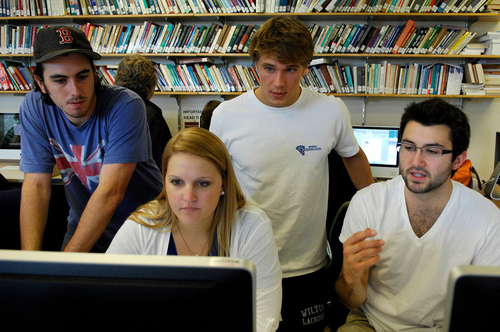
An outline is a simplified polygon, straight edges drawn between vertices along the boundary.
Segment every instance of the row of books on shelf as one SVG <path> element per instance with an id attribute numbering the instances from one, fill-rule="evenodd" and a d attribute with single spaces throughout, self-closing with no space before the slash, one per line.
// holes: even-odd
<path id="1" fill-rule="evenodd" d="M 432 12 L 441 13 L 471 13 L 482 12 L 494 0 L 0 0 L 0 15 L 8 17 L 38 16 L 83 15 L 176 14 L 233 13 L 252 13 L 256 12 L 279 13 L 343 12 L 364 12 L 407 13 L 413 12 L 424 13 Z"/>
<path id="2" fill-rule="evenodd" d="M 111 24 L 99 25 L 91 23 L 76 26 L 85 32 L 94 50 L 101 54 L 147 53 L 158 54 L 167 53 L 247 53 L 251 40 L 260 26 L 256 24 L 227 24 L 195 25 L 179 23 L 158 24 L 151 21 L 146 21 L 142 24 Z M 416 27 L 413 20 L 408 20 L 407 24 L 375 26 L 367 24 L 355 24 L 341 23 L 322 27 L 314 23 L 310 28 L 315 47 L 315 52 L 319 54 L 330 53 L 397 54 L 460 54 L 477 34 L 460 27 L 441 24 L 429 27 Z M 42 26 L 15 25 L 5 24 L 0 26 L 0 54 L 32 54 L 32 46 L 35 35 Z M 500 49 L 500 35 L 494 41 Z M 483 48 L 484 54 L 488 54 Z M 465 54 L 471 54 L 468 50 Z"/>
<path id="3" fill-rule="evenodd" d="M 392 94 L 413 95 L 459 95 L 464 72 L 462 66 L 440 63 L 424 65 L 418 63 L 392 64 L 385 61 L 379 64 L 366 64 L 359 66 L 340 65 L 337 60 L 331 62 L 326 60 L 310 66 L 310 71 L 302 78 L 301 85 L 319 92 L 330 93 Z"/>
<path id="4" fill-rule="evenodd" d="M 196 14 L 219 13 L 242 13 L 263 12 L 263 7 L 262 0 L 0 0 L 0 12 L 3 17 L 52 16 L 77 15 L 137 15 L 160 14 Z"/>
<path id="5" fill-rule="evenodd" d="M 479 95 L 500 94 L 500 60 L 490 59 L 481 59 L 474 63 L 467 63 L 463 66 L 443 63 L 437 63 L 426 65 L 414 62 L 403 64 L 390 63 L 386 61 L 358 66 L 342 65 L 336 60 L 321 58 L 312 60 L 309 71 L 301 80 L 301 86 L 323 93 L 426 95 Z M 209 57 L 181 59 L 178 64 L 168 64 L 154 63 L 159 78 L 157 90 L 165 92 L 246 92 L 260 85 L 260 79 L 254 67 L 235 65 L 230 67 L 216 66 Z M 33 85 L 32 67 L 27 67 L 21 61 L 5 60 L 0 63 L 0 88 L 5 91 L 29 91 Z M 97 66 L 101 80 L 108 84 L 113 84 L 117 65 Z"/>
<path id="6" fill-rule="evenodd" d="M 123 25 L 119 24 L 107 25 L 98 25 L 91 23 L 76 26 L 85 32 L 94 50 L 102 54 L 158 53 L 247 53 L 252 37 L 260 26 L 255 24 L 241 24 L 231 25 L 214 23 L 200 26 L 178 23 L 166 23 L 162 25 L 146 20 L 143 24 L 133 24 Z M 15 26 L 7 24 L 0 26 L 0 54 L 32 54 L 34 37 L 41 26 Z"/>
<path id="7" fill-rule="evenodd" d="M 0 25 L 0 54 L 31 54 L 33 51 L 33 44 L 36 34 L 43 26 L 36 26 L 20 25 L 22 26 L 9 25 L 5 25 Z"/>
<path id="8" fill-rule="evenodd" d="M 254 68 L 238 65 L 234 65 L 230 67 L 219 67 L 202 60 L 203 58 L 193 63 L 176 65 L 155 63 L 156 70 L 158 77 L 158 83 L 157 90 L 163 92 L 244 92 L 252 89 L 260 84 L 260 80 Z M 114 77 L 116 70 L 108 66 L 99 66 L 98 69 L 101 76 L 107 84 L 114 84 Z"/>
<path id="9" fill-rule="evenodd" d="M 464 77 L 463 88 L 464 94 L 473 95 L 479 95 L 500 94 L 500 60 L 494 60 L 487 62 L 478 60 L 476 63 L 469 62 L 464 65 L 465 76 Z"/>
<path id="10" fill-rule="evenodd" d="M 459 54 L 477 34 L 461 27 L 439 24 L 432 27 L 416 27 L 414 20 L 408 20 L 407 24 L 375 26 L 364 24 L 336 24 L 329 26 L 321 27 L 315 24 L 310 28 L 314 43 L 316 53 L 332 53 L 399 54 Z"/>
<path id="11" fill-rule="evenodd" d="M 484 11 L 486 7 L 492 0 L 305 0 L 299 8 L 295 7 L 295 11 L 300 13 L 313 12 L 348 12 L 360 13 L 364 12 L 373 13 L 408 13 L 412 12 L 419 13 L 478 13 Z M 291 12 L 294 12 L 294 9 L 292 5 Z"/>
<path id="12" fill-rule="evenodd" d="M 16 61 L 12 60 L 4 60 L 0 62 L 0 85 L 2 91 L 26 91 L 31 90 L 32 85 L 34 81 L 32 73 L 33 69 L 32 67 L 27 67 L 21 62 Z"/>

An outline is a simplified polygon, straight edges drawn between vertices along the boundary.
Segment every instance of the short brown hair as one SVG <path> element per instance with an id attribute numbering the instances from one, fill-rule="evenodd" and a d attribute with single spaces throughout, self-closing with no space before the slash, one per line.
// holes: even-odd
<path id="1" fill-rule="evenodd" d="M 274 17 L 265 22 L 258 30 L 252 40 L 249 50 L 249 54 L 254 62 L 257 62 L 261 56 L 275 57 L 278 62 L 287 64 L 294 63 L 299 63 L 305 66 L 309 64 L 313 58 L 314 46 L 310 31 L 300 20 L 292 17 L 283 16 L 281 17 Z"/>
<path id="2" fill-rule="evenodd" d="M 115 77 L 115 85 L 123 86 L 137 93 L 142 99 L 146 100 L 152 88 L 156 86 L 158 79 L 155 67 L 153 63 L 149 59 L 144 56 L 135 54 L 137 55 L 131 55 L 124 57 L 120 62 Z"/>

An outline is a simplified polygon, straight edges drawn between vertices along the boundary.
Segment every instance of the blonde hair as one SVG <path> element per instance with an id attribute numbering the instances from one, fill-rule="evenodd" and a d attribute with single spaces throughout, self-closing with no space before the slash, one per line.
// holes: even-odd
<path id="1" fill-rule="evenodd" d="M 191 127 L 181 131 L 170 140 L 165 149 L 162 160 L 163 190 L 156 199 L 138 208 L 129 218 L 145 226 L 160 230 L 171 230 L 178 221 L 170 206 L 165 188 L 165 178 L 170 157 L 176 153 L 189 153 L 203 158 L 214 164 L 221 174 L 225 194 L 221 196 L 215 211 L 211 234 L 218 239 L 218 256 L 229 256 L 231 230 L 237 210 L 245 205 L 245 199 L 235 175 L 230 156 L 224 144 L 217 136 L 205 129 L 196 127 Z M 144 221 L 143 217 L 149 219 L 150 223 Z"/>

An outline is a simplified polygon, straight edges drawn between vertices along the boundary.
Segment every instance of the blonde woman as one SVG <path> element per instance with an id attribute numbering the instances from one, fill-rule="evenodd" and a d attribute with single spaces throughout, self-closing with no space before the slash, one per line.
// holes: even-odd
<path id="1" fill-rule="evenodd" d="M 223 256 L 245 258 L 251 260 L 256 265 L 257 281 L 257 331 L 275 331 L 279 323 L 281 304 L 281 270 L 276 247 L 270 222 L 265 213 L 258 208 L 247 204 L 235 176 L 230 157 L 222 141 L 209 131 L 201 128 L 189 128 L 179 132 L 167 145 L 163 156 L 162 169 L 164 184 L 161 194 L 154 200 L 144 205 L 134 212 L 117 233 L 107 252 L 118 254 Z"/>

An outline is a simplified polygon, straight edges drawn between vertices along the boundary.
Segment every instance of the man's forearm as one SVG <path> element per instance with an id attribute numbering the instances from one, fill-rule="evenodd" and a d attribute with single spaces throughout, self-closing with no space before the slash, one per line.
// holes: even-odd
<path id="1" fill-rule="evenodd" d="M 359 190 L 375 182 L 374 181 L 368 161 L 368 159 L 361 148 L 358 153 L 352 157 L 346 158 L 342 158 L 351 179 L 356 188 Z"/>
<path id="2" fill-rule="evenodd" d="M 65 251 L 76 251 L 89 252 L 99 239 L 108 225 L 116 209 L 123 199 L 129 182 L 136 167 L 136 163 L 126 163 L 124 164 L 114 164 L 104 165 L 101 171 L 99 185 L 90 198 L 82 215 L 79 221 L 76 231 L 64 250 Z"/>
<path id="3" fill-rule="evenodd" d="M 353 310 L 360 306 L 366 299 L 366 288 L 361 280 L 346 280 L 342 272 L 341 273 L 335 284 L 335 288 L 340 300 L 345 306 L 351 310 Z"/>
<path id="4" fill-rule="evenodd" d="M 76 230 L 74 234 L 64 250 L 65 251 L 80 252 L 89 252 L 104 232 L 110 221 L 117 207 L 120 203 L 123 197 L 124 196 L 115 196 L 99 195 L 97 190 L 92 196 L 87 205 L 81 217 Z"/>
<path id="5" fill-rule="evenodd" d="M 27 174 L 23 183 L 21 196 L 20 223 L 21 249 L 24 250 L 41 250 L 44 231 L 45 229 L 48 213 L 48 209 L 51 195 L 50 180 L 50 174 L 49 176 L 48 185 L 46 179 L 42 182 L 37 182 L 34 178 L 35 175 L 29 175 Z M 42 175 L 40 176 L 43 178 L 46 176 Z"/>

